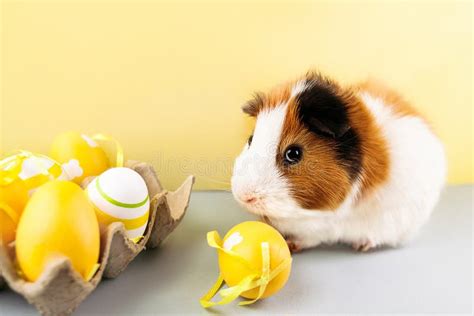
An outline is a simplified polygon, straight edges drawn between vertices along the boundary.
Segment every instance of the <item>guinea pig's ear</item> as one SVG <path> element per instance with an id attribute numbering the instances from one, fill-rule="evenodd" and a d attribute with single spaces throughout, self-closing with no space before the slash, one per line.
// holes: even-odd
<path id="1" fill-rule="evenodd" d="M 255 93 L 253 99 L 250 100 L 245 103 L 242 107 L 242 111 L 247 114 L 255 118 L 263 107 L 264 103 L 264 95 L 261 93 Z"/>
<path id="2" fill-rule="evenodd" d="M 338 87 L 326 79 L 318 80 L 314 80 L 308 81 L 307 88 L 298 95 L 297 99 L 299 114 L 301 121 L 313 132 L 334 138 L 342 137 L 350 128 L 346 105 L 343 99 L 338 96 Z"/>

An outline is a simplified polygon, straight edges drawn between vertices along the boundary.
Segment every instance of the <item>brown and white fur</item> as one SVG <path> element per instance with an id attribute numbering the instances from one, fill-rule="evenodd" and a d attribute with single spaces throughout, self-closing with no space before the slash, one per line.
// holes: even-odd
<path id="1" fill-rule="evenodd" d="M 380 84 L 369 82 L 349 87 L 342 87 L 333 81 L 316 73 L 309 73 L 305 77 L 276 88 L 266 94 L 258 94 L 242 108 L 244 112 L 256 118 L 254 133 L 235 162 L 231 183 L 233 194 L 237 201 L 275 227 L 284 235 L 293 251 L 325 244 L 340 242 L 350 244 L 356 249 L 364 251 L 380 246 L 398 246 L 411 238 L 428 219 L 437 201 L 445 179 L 445 159 L 443 147 L 425 120 L 405 101 L 398 95 Z"/>

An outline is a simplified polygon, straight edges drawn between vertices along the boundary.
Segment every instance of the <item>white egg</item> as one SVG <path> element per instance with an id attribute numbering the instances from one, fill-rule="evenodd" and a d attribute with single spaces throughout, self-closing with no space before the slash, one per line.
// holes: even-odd
<path id="1" fill-rule="evenodd" d="M 87 194 L 95 207 L 98 218 L 102 226 L 106 226 L 114 222 L 121 222 L 124 224 L 128 237 L 132 239 L 136 239 L 141 237 L 145 231 L 148 222 L 150 203 L 147 186 L 142 177 L 132 169 L 120 167 L 118 168 L 112 168 L 104 172 L 93 180 L 87 187 Z"/>

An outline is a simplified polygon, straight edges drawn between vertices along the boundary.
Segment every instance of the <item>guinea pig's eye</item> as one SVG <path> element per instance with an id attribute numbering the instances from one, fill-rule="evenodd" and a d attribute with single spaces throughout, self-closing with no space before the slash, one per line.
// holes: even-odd
<path id="1" fill-rule="evenodd" d="M 250 146 L 252 142 L 253 138 L 253 135 L 250 135 L 248 139 L 248 145 Z"/>
<path id="2" fill-rule="evenodd" d="M 287 164 L 295 164 L 299 162 L 301 160 L 302 156 L 302 149 L 298 146 L 294 145 L 290 145 L 286 150 L 284 156 L 284 162 Z"/>

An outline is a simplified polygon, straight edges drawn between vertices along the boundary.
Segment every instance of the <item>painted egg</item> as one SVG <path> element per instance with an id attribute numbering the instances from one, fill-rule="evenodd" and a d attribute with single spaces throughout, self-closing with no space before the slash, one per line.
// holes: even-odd
<path id="1" fill-rule="evenodd" d="M 270 266 L 272 270 L 285 260 L 292 257 L 286 242 L 279 232 L 272 227 L 262 222 L 248 221 L 239 224 L 233 227 L 226 235 L 223 240 L 223 248 L 234 252 L 242 257 L 249 264 L 247 265 L 236 259 L 223 251 L 218 251 L 218 257 L 221 274 L 227 285 L 230 287 L 237 285 L 243 279 L 255 271 L 261 271 L 262 267 L 262 257 L 261 244 L 264 242 L 268 243 L 270 256 Z M 274 294 L 282 288 L 286 283 L 289 277 L 292 265 L 288 265 L 285 269 L 269 282 L 261 298 L 265 298 Z M 245 298 L 254 299 L 258 296 L 259 289 L 257 288 L 239 294 Z"/>
<path id="2" fill-rule="evenodd" d="M 148 223 L 150 203 L 147 186 L 142 177 L 136 172 L 130 168 L 119 167 L 109 169 L 93 180 L 87 187 L 87 193 L 95 208 L 99 222 L 103 228 L 114 222 L 122 222 L 127 232 L 127 236 L 132 240 L 136 241 L 143 236 Z"/>
<path id="3" fill-rule="evenodd" d="M 50 157 L 61 163 L 63 168 L 70 177 L 71 180 L 79 184 L 81 183 L 83 179 L 89 176 L 95 176 L 100 174 L 110 167 L 109 161 L 105 152 L 96 141 L 84 134 L 73 132 L 67 132 L 57 136 L 51 145 Z"/>
<path id="4" fill-rule="evenodd" d="M 28 200 L 28 191 L 23 181 L 17 179 L 7 184 L 0 184 L 0 243 L 6 245 L 15 240 L 16 229 L 19 219 Z"/>
<path id="5" fill-rule="evenodd" d="M 28 202 L 18 224 L 16 240 L 16 253 L 18 264 L 26 279 L 30 281 L 37 280 L 50 260 L 60 257 L 68 257 L 73 267 L 85 280 L 89 280 L 97 268 L 100 248 L 100 236 L 99 225 L 93 207 L 84 191 L 76 184 L 72 182 L 55 180 L 47 183 L 38 188 Z"/>

